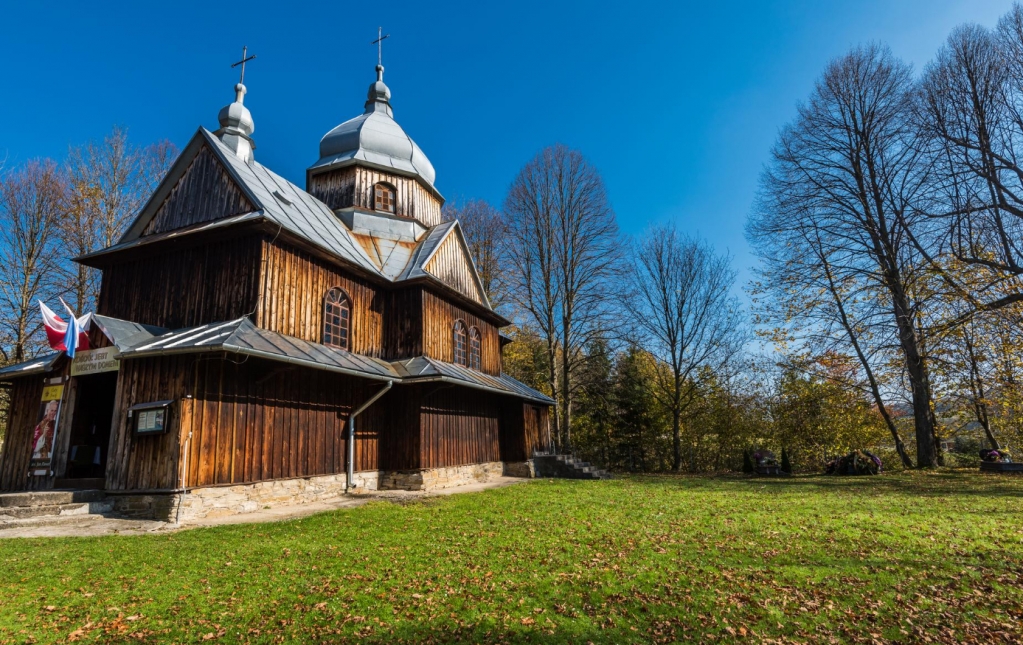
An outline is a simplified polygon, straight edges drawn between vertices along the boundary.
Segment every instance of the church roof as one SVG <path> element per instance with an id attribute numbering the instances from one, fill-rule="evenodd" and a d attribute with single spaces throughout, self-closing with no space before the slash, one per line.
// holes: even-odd
<path id="1" fill-rule="evenodd" d="M 401 375 L 403 383 L 439 381 L 456 383 L 464 386 L 513 394 L 532 400 L 551 405 L 555 403 L 553 399 L 503 373 L 499 376 L 494 376 L 459 365 L 424 356 L 420 356 L 407 360 L 393 363 Z"/>
<path id="2" fill-rule="evenodd" d="M 43 374 L 50 371 L 56 361 L 64 352 L 53 352 L 15 364 L 9 365 L 0 369 L 0 382 L 6 382 L 11 379 L 40 374 Z"/>
<path id="3" fill-rule="evenodd" d="M 133 358 L 157 355 L 204 352 L 225 352 L 277 361 L 376 380 L 392 380 L 399 383 L 409 383 L 443 381 L 477 389 L 518 396 L 545 404 L 554 404 L 552 399 L 505 374 L 493 376 L 457 365 L 422 356 L 402 361 L 389 362 L 259 328 L 247 317 L 230 321 L 214 323 L 168 332 L 121 351 L 118 358 Z"/>
<path id="4" fill-rule="evenodd" d="M 124 358 L 181 353 L 221 351 L 290 363 L 379 380 L 392 380 L 397 376 L 388 362 L 259 328 L 246 317 L 230 321 L 215 323 L 172 331 L 121 352 L 120 357 Z"/>
<path id="5" fill-rule="evenodd" d="M 435 192 L 434 184 L 436 176 L 435 169 L 423 152 L 394 119 L 390 101 L 390 90 L 383 81 L 383 66 L 377 65 L 378 79 L 370 87 L 364 113 L 335 127 L 322 138 L 320 144 L 320 158 L 308 169 L 313 172 L 329 168 L 356 164 L 375 167 L 399 174 L 417 177 Z"/>
<path id="6" fill-rule="evenodd" d="M 191 230 L 205 230 L 225 224 L 264 219 L 332 254 L 376 275 L 386 277 L 354 239 L 351 233 L 328 206 L 297 186 L 255 161 L 245 162 L 205 128 L 200 128 L 176 162 L 167 177 L 117 245 L 77 258 L 85 260 L 183 233 L 172 231 L 167 234 L 142 236 L 143 232 L 204 144 L 214 153 L 256 209 L 251 213 L 205 223 Z"/>

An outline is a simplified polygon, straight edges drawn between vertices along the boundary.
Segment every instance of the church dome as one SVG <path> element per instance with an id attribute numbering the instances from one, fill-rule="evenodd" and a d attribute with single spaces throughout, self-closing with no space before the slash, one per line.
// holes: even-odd
<path id="1" fill-rule="evenodd" d="M 395 121 L 390 103 L 391 92 L 383 80 L 383 65 L 377 65 L 377 81 L 370 85 L 364 114 L 344 122 L 327 133 L 320 141 L 320 158 L 309 170 L 316 170 L 359 163 L 406 175 L 419 177 L 432 188 L 435 180 L 435 170 L 423 152 Z"/>

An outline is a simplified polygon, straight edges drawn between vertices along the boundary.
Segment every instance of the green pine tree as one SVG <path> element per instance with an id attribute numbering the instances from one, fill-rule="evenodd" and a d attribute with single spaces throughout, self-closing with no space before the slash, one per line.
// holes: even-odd
<path id="1" fill-rule="evenodd" d="M 781 465 L 780 467 L 782 472 L 791 474 L 791 465 L 787 451 L 784 446 L 782 450 Z"/>

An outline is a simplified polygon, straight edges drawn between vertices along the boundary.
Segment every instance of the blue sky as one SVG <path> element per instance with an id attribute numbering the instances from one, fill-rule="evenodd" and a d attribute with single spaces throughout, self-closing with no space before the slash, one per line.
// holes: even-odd
<path id="1" fill-rule="evenodd" d="M 302 186 L 305 167 L 317 159 L 318 139 L 333 126 L 361 112 L 377 56 L 372 41 L 380 24 L 389 35 L 383 54 L 396 118 L 436 165 L 438 189 L 449 199 L 480 197 L 499 205 L 517 170 L 545 145 L 560 142 L 581 150 L 603 173 L 623 230 L 636 234 L 653 222 L 671 219 L 733 254 L 744 282 L 753 259 L 743 238 L 743 228 L 762 168 L 778 129 L 790 119 L 829 59 L 862 42 L 881 41 L 920 70 L 959 22 L 993 25 L 1011 5 L 1010 0 L 897 0 L 734 2 L 357 2 L 305 3 L 291 2 L 195 3 L 180 1 L 155 3 L 67 3 L 18 3 L 5 6 L 0 103 L 0 156 L 9 166 L 36 157 L 63 158 L 68 146 L 104 136 L 115 123 L 126 126 L 137 144 L 167 138 L 182 147 L 200 124 L 215 130 L 217 110 L 232 99 L 237 72 L 229 67 L 245 44 L 259 58 L 247 68 L 248 106 L 254 115 L 257 159 Z"/>

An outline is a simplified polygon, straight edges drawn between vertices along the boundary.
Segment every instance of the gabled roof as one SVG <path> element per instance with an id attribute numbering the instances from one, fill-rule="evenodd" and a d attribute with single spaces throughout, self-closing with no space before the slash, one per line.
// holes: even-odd
<path id="1" fill-rule="evenodd" d="M 160 334 L 166 333 L 167 329 L 95 314 L 92 319 L 104 334 L 118 350 L 123 351 L 133 346 L 144 342 Z"/>
<path id="2" fill-rule="evenodd" d="M 211 150 L 256 209 L 252 218 L 248 214 L 237 216 L 239 220 L 264 219 L 324 250 L 374 274 L 383 276 L 361 247 L 353 238 L 351 233 L 327 205 L 257 162 L 249 164 L 241 160 L 216 137 L 204 128 L 199 128 L 160 186 L 116 246 L 82 257 L 89 258 L 145 242 L 143 232 L 204 144 Z"/>
<path id="3" fill-rule="evenodd" d="M 427 267 L 445 242 L 452 236 L 456 239 L 464 258 L 471 270 L 470 272 L 481 303 L 488 309 L 493 309 L 490 303 L 480 277 L 476 268 L 460 225 L 457 220 L 449 220 L 431 228 L 420 242 L 405 268 L 395 281 L 412 280 L 419 278 L 430 278 L 443 282 L 442 278 L 428 270 Z M 468 297 L 472 298 L 469 294 L 462 294 Z"/>
<path id="4" fill-rule="evenodd" d="M 89 264 L 88 260 L 147 244 L 244 223 L 264 222 L 280 231 L 285 231 L 332 257 L 337 257 L 372 275 L 391 283 L 407 280 L 426 279 L 459 291 L 425 268 L 447 239 L 454 234 L 468 265 L 479 299 L 467 294 L 462 295 L 496 314 L 488 300 L 459 224 L 454 219 L 432 227 L 415 246 L 381 236 L 357 235 L 323 202 L 257 162 L 247 163 L 241 160 L 214 135 L 204 128 L 199 128 L 149 201 L 116 245 L 76 258 Z M 161 233 L 142 235 L 204 146 L 209 149 L 256 210 Z"/>

